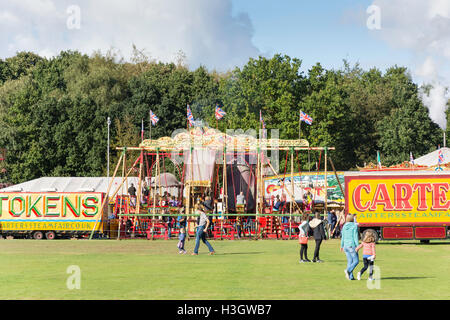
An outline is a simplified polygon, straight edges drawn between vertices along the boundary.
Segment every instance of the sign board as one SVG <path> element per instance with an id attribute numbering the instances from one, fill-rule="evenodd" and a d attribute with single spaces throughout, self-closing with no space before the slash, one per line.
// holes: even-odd
<path id="1" fill-rule="evenodd" d="M 293 178 L 294 182 L 294 193 L 295 201 L 300 202 L 303 200 L 303 192 L 311 191 L 313 199 L 318 202 L 324 202 L 325 194 L 325 172 L 306 172 L 304 173 L 295 173 Z M 273 196 L 285 194 L 287 202 L 292 200 L 288 193 L 292 193 L 291 177 L 291 174 L 281 175 L 264 178 L 265 190 L 265 197 L 270 198 Z M 337 179 L 334 172 L 327 173 L 327 201 L 344 202 L 344 194 L 341 190 Z M 341 184 L 342 188 L 344 188 L 344 172 L 337 172 L 337 175 Z"/>
<path id="2" fill-rule="evenodd" d="M 91 231 L 94 227 L 98 219 L 98 222 L 95 230 L 100 230 L 102 227 L 101 206 L 104 193 L 64 193 L 50 192 L 46 193 L 22 192 L 14 193 L 6 192 L 0 194 L 0 226 L 1 230 L 42 230 L 65 231 Z M 108 214 L 105 209 L 104 215 Z"/>
<path id="3" fill-rule="evenodd" d="M 346 213 L 355 214 L 359 224 L 369 223 L 374 224 L 408 224 L 413 223 L 426 224 L 450 222 L 450 175 L 394 175 L 379 176 L 374 175 L 370 176 L 345 176 L 346 200 Z"/>

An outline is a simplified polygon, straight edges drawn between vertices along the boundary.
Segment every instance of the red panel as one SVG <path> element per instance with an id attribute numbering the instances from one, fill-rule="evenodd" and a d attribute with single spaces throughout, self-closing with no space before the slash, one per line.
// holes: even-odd
<path id="1" fill-rule="evenodd" d="M 441 238 L 446 238 L 446 228 L 444 227 L 416 227 L 415 230 L 415 237 L 418 239 Z"/>
<path id="2" fill-rule="evenodd" d="M 413 228 L 411 227 L 384 227 L 383 230 L 383 239 L 412 239 L 413 237 Z"/>

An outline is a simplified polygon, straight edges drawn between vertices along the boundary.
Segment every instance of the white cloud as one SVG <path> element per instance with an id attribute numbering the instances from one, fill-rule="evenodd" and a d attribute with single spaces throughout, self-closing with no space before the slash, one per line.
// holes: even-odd
<path id="1" fill-rule="evenodd" d="M 121 52 L 127 60 L 130 56 L 133 44 L 149 53 L 152 58 L 163 61 L 173 61 L 176 53 L 181 49 L 186 55 L 190 66 L 194 68 L 202 64 L 212 69 L 224 70 L 245 64 L 249 57 L 257 56 L 261 52 L 252 44 L 253 30 L 252 24 L 247 14 L 232 15 L 231 0 L 128 0 L 98 0 L 94 1 L 84 0 L 2 0 L 5 11 L 20 19 L 19 25 L 8 22 L 8 32 L 0 32 L 0 41 L 8 45 L 0 47 L 0 57 L 12 56 L 16 50 L 28 50 L 47 53 L 70 49 L 89 54 L 96 50 L 107 51 L 113 47 Z M 66 11 L 68 7 L 74 5 L 80 7 L 80 29 L 67 29 L 67 20 L 70 16 Z M 24 42 L 18 42 L 18 39 L 34 39 L 34 43 L 29 40 L 29 47 L 24 47 Z"/>
<path id="2" fill-rule="evenodd" d="M 437 69 L 436 64 L 432 57 L 427 57 L 423 64 L 421 65 L 417 68 L 415 73 L 420 77 L 429 79 L 435 77 L 437 73 Z"/>
<path id="3" fill-rule="evenodd" d="M 431 1 L 429 10 L 428 11 L 428 18 L 434 18 L 438 16 L 440 16 L 446 18 L 450 18 L 450 1 L 446 0 L 433 0 L 435 1 Z"/>
<path id="4" fill-rule="evenodd" d="M 423 102 L 429 109 L 431 118 L 442 128 L 446 128 L 445 114 L 446 104 L 449 98 L 447 88 L 450 84 L 450 75 L 441 71 L 450 69 L 450 0 L 374 0 L 373 4 L 379 6 L 381 11 L 381 30 L 373 31 L 374 36 L 378 36 L 396 48 L 406 49 L 413 53 L 415 59 L 421 61 L 413 72 L 422 82 L 434 86 L 429 95 L 423 95 Z"/>
<path id="5" fill-rule="evenodd" d="M 13 25 L 17 25 L 20 23 L 20 19 L 9 11 L 0 11 L 0 25 L 5 26 Z"/>

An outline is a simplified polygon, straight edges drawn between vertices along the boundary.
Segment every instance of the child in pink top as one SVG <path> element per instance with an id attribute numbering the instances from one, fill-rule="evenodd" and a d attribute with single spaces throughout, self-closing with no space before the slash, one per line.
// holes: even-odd
<path id="1" fill-rule="evenodd" d="M 367 232 L 362 242 L 356 249 L 357 252 L 360 248 L 363 248 L 363 257 L 364 267 L 359 271 L 357 275 L 357 279 L 359 280 L 361 279 L 361 275 L 369 268 L 369 280 L 373 280 L 373 269 L 374 261 L 376 256 L 375 245 L 375 239 L 374 235 L 370 232 Z"/>

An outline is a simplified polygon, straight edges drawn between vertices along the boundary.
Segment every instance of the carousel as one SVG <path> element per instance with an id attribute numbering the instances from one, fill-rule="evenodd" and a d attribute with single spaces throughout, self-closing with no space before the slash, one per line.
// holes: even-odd
<path id="1" fill-rule="evenodd" d="M 289 178 L 288 162 L 290 162 L 290 181 L 294 181 L 294 157 L 298 152 L 316 150 L 325 151 L 325 172 L 327 172 L 327 150 L 334 150 L 333 147 L 311 147 L 305 139 L 289 140 L 259 138 L 245 134 L 230 135 L 208 127 L 195 127 L 180 132 L 172 137 L 143 140 L 138 147 L 117 147 L 121 154 L 115 168 L 113 177 L 117 177 L 120 168 L 122 175 L 122 185 L 117 187 L 111 198 L 115 201 L 113 213 L 118 222 L 117 239 L 132 237 L 145 237 L 149 239 L 168 239 L 177 235 L 179 218 L 186 216 L 188 235 L 194 235 L 196 218 L 195 203 L 207 204 L 208 213 L 212 218 L 210 235 L 217 239 L 234 239 L 244 237 L 258 238 L 263 237 L 276 237 L 291 238 L 295 223 L 294 216 L 300 216 L 304 208 L 295 200 L 296 188 L 303 188 L 292 183 L 284 185 L 282 195 L 284 202 L 283 210 L 274 212 L 270 199 L 265 198 L 264 177 L 268 175 L 279 175 L 273 160 L 273 155 L 283 154 L 285 176 Z M 130 187 L 126 185 L 129 175 L 138 175 L 136 190 L 128 195 L 116 196 L 118 191 Z M 126 167 L 127 157 L 133 157 L 134 163 L 130 168 Z"/>

